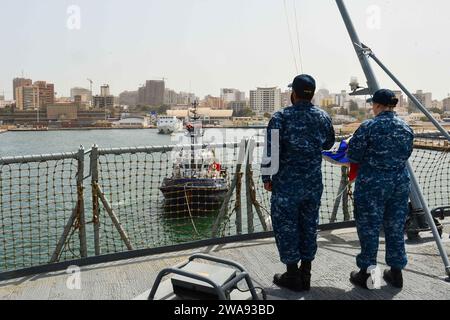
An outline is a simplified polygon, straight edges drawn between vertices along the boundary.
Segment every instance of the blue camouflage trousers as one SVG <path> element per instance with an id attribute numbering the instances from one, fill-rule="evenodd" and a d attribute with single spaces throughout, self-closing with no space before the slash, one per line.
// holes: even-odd
<path id="1" fill-rule="evenodd" d="M 317 251 L 317 234 L 319 219 L 319 213 L 322 191 L 318 191 L 313 193 L 303 193 L 299 189 L 297 194 L 291 194 L 279 192 L 273 194 L 271 200 L 271 209 L 272 223 L 274 231 L 281 262 L 285 264 L 296 264 L 300 261 L 313 261 Z"/>
<path id="2" fill-rule="evenodd" d="M 377 255 L 379 247 L 379 240 L 380 230 L 383 225 L 385 235 L 386 247 L 386 263 L 391 267 L 402 270 L 407 266 L 407 259 L 405 247 L 404 229 L 409 209 L 408 202 L 410 190 L 410 180 L 409 175 L 406 170 L 399 173 L 387 173 L 365 174 L 361 171 L 357 180 L 355 190 L 355 216 L 358 234 L 361 246 L 361 253 L 357 257 L 357 264 L 360 269 L 366 269 L 377 264 Z"/>

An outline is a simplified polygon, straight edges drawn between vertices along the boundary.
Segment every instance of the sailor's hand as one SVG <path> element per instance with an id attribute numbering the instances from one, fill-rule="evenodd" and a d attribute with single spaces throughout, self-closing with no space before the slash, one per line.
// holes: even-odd
<path id="1" fill-rule="evenodd" d="M 264 185 L 265 190 L 269 192 L 272 192 L 272 187 L 273 189 L 272 182 L 266 182 Z"/>

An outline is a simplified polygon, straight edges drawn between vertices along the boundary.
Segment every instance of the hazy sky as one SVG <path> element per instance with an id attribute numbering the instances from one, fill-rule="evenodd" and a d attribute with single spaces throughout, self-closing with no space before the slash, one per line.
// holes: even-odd
<path id="1" fill-rule="evenodd" d="M 134 90 L 147 79 L 168 78 L 167 86 L 178 91 L 192 90 L 201 97 L 207 94 L 219 95 L 220 87 L 232 87 L 247 91 L 258 86 L 286 86 L 297 73 L 293 58 L 283 0 L 39 0 L 1 0 L 0 5 L 0 94 L 4 90 L 8 99 L 12 96 L 12 78 L 23 73 L 34 80 L 45 80 L 55 83 L 58 96 L 68 96 L 72 86 L 88 86 L 87 77 L 94 80 L 94 92 L 98 92 L 101 84 L 110 83 L 112 93 L 117 94 L 124 90 Z M 450 29 L 450 0 L 385 0 L 347 0 L 346 3 L 362 41 L 373 48 L 377 54 L 411 90 L 422 89 L 433 92 L 435 98 L 442 99 L 450 93 L 450 42 L 448 36 Z M 300 34 L 304 71 L 313 75 L 320 86 L 335 91 L 347 88 L 352 75 L 365 82 L 334 0 L 295 0 Z M 297 39 L 294 17 L 294 0 L 286 0 L 295 50 L 298 59 Z M 72 30 L 67 27 L 69 17 L 68 8 L 75 4 L 80 10 L 80 29 L 71 21 Z M 381 84 L 389 88 L 393 84 L 376 68 Z"/>

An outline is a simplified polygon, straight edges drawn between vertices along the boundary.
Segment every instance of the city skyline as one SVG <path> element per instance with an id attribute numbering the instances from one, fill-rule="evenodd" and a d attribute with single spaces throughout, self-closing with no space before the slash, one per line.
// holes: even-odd
<path id="1" fill-rule="evenodd" d="M 0 37 L 8 50 L 2 51 L 0 82 L 0 94 L 4 91 L 7 99 L 12 98 L 11 79 L 22 74 L 27 78 L 47 80 L 56 84 L 59 96 L 68 96 L 71 87 L 88 87 L 87 77 L 93 79 L 96 88 L 105 83 L 110 83 L 112 93 L 116 96 L 121 92 L 142 86 L 145 80 L 167 78 L 167 87 L 186 92 L 194 92 L 201 97 L 219 92 L 222 87 L 235 87 L 247 93 L 257 87 L 279 86 L 283 91 L 297 73 L 290 44 L 286 16 L 282 1 L 266 0 L 230 1 L 217 12 L 218 3 L 201 1 L 131 1 L 126 4 L 119 0 L 91 2 L 83 0 L 73 2 L 50 0 L 43 2 L 21 0 L 1 4 L 2 11 L 10 13 L 0 21 Z M 440 100 L 445 99 L 450 91 L 450 82 L 442 71 L 450 69 L 450 43 L 441 40 L 439 30 L 448 30 L 450 26 L 447 14 L 450 4 L 443 0 L 435 0 L 432 5 L 418 0 L 399 0 L 394 2 L 360 0 L 346 2 L 362 41 L 374 48 L 375 52 L 387 63 L 411 91 L 421 88 L 434 94 Z M 296 2 L 302 58 L 303 72 L 312 74 L 317 80 L 318 88 L 327 88 L 334 93 L 346 88 L 351 77 L 357 75 L 361 84 L 365 82 L 334 1 L 324 2 L 304 0 Z M 300 66 L 292 1 L 287 0 L 287 9 L 296 62 Z M 67 24 L 74 11 L 67 11 L 74 4 L 80 11 L 80 28 L 70 29 Z M 382 86 L 397 89 L 378 68 L 374 68 Z M 373 6 L 379 10 L 378 25 L 370 20 L 377 12 Z M 11 24 L 15 26 L 14 34 L 9 32 Z"/>

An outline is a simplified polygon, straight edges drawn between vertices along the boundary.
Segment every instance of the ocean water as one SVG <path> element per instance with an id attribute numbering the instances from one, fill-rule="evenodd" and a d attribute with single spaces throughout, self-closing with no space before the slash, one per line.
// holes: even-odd
<path id="1" fill-rule="evenodd" d="M 188 144 L 188 139 L 184 137 L 184 133 L 180 133 L 172 135 L 159 135 L 156 129 L 135 130 L 120 129 L 116 130 L 99 130 L 53 131 L 27 132 L 8 132 L 0 134 L 0 157 L 56 153 L 77 151 L 81 144 L 87 151 L 95 144 L 102 148 L 125 147 L 150 146 L 173 145 L 178 144 L 182 141 Z M 202 142 L 209 142 L 218 143 L 239 141 L 243 138 L 261 137 L 265 130 L 249 129 L 206 129 Z"/>

